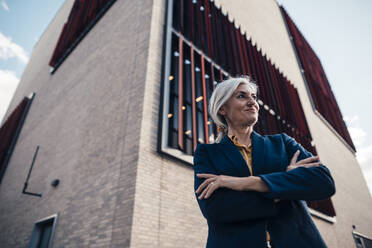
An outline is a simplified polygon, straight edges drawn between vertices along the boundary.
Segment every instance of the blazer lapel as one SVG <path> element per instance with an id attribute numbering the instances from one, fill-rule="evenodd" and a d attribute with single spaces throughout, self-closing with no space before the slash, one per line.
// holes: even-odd
<path id="1" fill-rule="evenodd" d="M 225 135 L 219 144 L 221 144 L 220 149 L 223 153 L 231 162 L 232 166 L 237 173 L 242 176 L 249 176 L 250 174 L 248 167 L 243 157 L 238 149 L 227 135 Z M 266 152 L 265 145 L 265 138 L 260 135 L 257 132 L 253 131 L 251 136 L 252 148 L 252 159 L 253 175 L 259 175 L 265 172 L 265 157 L 266 159 L 265 152 Z"/>
<path id="2" fill-rule="evenodd" d="M 233 169 L 239 174 L 237 175 L 245 176 L 249 176 L 250 174 L 249 170 L 243 157 L 238 149 L 228 136 L 229 135 L 225 135 L 219 144 L 222 146 L 218 146 L 223 153 L 231 162 Z"/>
<path id="3" fill-rule="evenodd" d="M 261 135 L 254 131 L 253 130 L 251 138 L 252 146 L 252 160 L 253 174 L 255 175 L 259 175 L 265 172 L 265 168 L 266 160 L 265 162 L 266 155 L 265 142 L 265 138 L 261 136 Z"/>

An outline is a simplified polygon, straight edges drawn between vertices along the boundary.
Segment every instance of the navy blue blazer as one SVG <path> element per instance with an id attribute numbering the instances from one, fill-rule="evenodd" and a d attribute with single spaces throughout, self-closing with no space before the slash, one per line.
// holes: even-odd
<path id="1" fill-rule="evenodd" d="M 329 198 L 335 193 L 335 186 L 329 170 L 323 165 L 309 168 L 300 167 L 286 172 L 287 167 L 296 150 L 300 150 L 299 160 L 313 156 L 291 137 L 284 133 L 273 135 L 262 136 L 253 130 L 251 138 L 252 142 L 252 156 L 253 174 L 262 178 L 267 184 L 270 192 L 264 193 L 249 191 L 237 191 L 225 188 L 218 188 L 209 198 L 200 200 L 195 195 L 203 215 L 207 219 L 208 227 L 208 233 L 207 248 L 261 248 L 266 247 L 266 230 L 270 232 L 271 242 L 274 248 L 321 248 L 326 246 L 310 216 L 305 200 L 317 200 Z M 196 177 L 196 173 L 208 173 L 241 177 L 251 176 L 245 161 L 240 152 L 226 134 L 220 143 L 198 145 L 194 153 L 195 191 L 205 179 Z M 275 204 L 274 199 L 281 199 Z"/>

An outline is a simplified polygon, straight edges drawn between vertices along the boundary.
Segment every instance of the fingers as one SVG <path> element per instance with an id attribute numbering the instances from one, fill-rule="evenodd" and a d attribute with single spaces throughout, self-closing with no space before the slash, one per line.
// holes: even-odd
<path id="1" fill-rule="evenodd" d="M 287 167 L 286 171 L 288 171 L 301 167 L 309 168 L 318 166 L 322 163 L 320 161 L 318 162 L 311 163 L 305 164 L 303 164 L 291 165 Z"/>
<path id="2" fill-rule="evenodd" d="M 209 197 L 218 187 L 217 183 L 213 182 L 211 182 L 203 191 L 198 198 L 201 200 L 201 199 L 205 198 L 205 199 Z"/>
<path id="3" fill-rule="evenodd" d="M 318 166 L 322 163 L 320 161 L 318 162 L 310 163 L 302 165 L 302 166 L 307 168 L 312 167 Z"/>
<path id="4" fill-rule="evenodd" d="M 196 175 L 198 176 L 196 177 L 202 178 L 206 178 L 206 179 L 198 188 L 195 192 L 198 193 L 211 183 L 211 182 L 216 180 L 217 179 L 217 175 L 205 173 L 200 173 Z"/>
<path id="5" fill-rule="evenodd" d="M 214 178 L 210 178 L 205 180 L 198 188 L 196 191 L 196 193 L 199 193 L 212 182 L 216 180 L 215 176 Z"/>
<path id="6" fill-rule="evenodd" d="M 198 198 L 201 200 L 202 198 L 203 200 L 203 198 L 207 192 L 208 188 L 209 186 L 210 188 L 209 183 L 206 188 L 202 191 Z"/>
<path id="7" fill-rule="evenodd" d="M 288 166 L 287 166 L 286 170 L 287 172 L 296 168 L 298 167 L 294 165 L 290 165 Z"/>
<path id="8" fill-rule="evenodd" d="M 300 153 L 300 152 L 298 149 L 294 154 L 291 160 L 290 164 L 296 164 L 297 159 Z"/>
<path id="9" fill-rule="evenodd" d="M 210 185 L 209 183 L 209 186 L 207 190 L 206 189 L 206 193 L 204 197 L 205 198 L 209 198 L 210 195 L 218 188 L 217 183 L 213 183 L 213 181 Z"/>
<path id="10" fill-rule="evenodd" d="M 290 164 L 293 165 L 304 165 L 311 162 L 315 162 L 315 161 L 319 160 L 319 156 L 314 156 L 307 158 L 301 160 L 297 162 L 298 156 L 300 155 L 300 151 L 298 149 L 294 154 L 291 160 Z"/>
<path id="11" fill-rule="evenodd" d="M 214 174 L 203 173 L 199 173 L 198 172 L 197 177 L 202 178 L 210 178 L 218 176 Z"/>
<path id="12" fill-rule="evenodd" d="M 197 194 L 201 193 L 198 198 L 200 199 L 207 198 L 219 187 L 217 181 L 218 175 L 211 174 L 205 173 L 204 173 L 197 174 L 197 177 L 202 178 L 206 178 L 206 180 L 200 185 L 196 191 Z"/>
<path id="13" fill-rule="evenodd" d="M 298 161 L 297 164 L 306 164 L 310 162 L 313 162 L 319 160 L 319 156 L 314 156 L 312 157 L 311 157 Z"/>

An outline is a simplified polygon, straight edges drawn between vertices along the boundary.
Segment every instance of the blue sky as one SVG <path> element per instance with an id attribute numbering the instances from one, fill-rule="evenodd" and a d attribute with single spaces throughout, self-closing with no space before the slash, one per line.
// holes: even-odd
<path id="1" fill-rule="evenodd" d="M 26 51 L 26 55 L 29 57 L 35 44 L 64 1 L 62 0 L 49 0 L 45 1 L 39 0 L 0 0 L 0 30 L 1 34 L 11 39 L 14 43 L 19 45 Z M 20 78 L 25 67 L 25 63 L 17 57 L 12 57 L 9 59 L 3 59 L 0 52 L 0 70 L 14 70 L 18 78 Z"/>
<path id="2" fill-rule="evenodd" d="M 2 120 L 7 108 L 29 59 L 31 55 L 34 45 L 37 41 L 64 1 L 60 0 L 0 0 L 0 121 Z"/>
<path id="3" fill-rule="evenodd" d="M 278 0 L 278 4 L 282 4 L 317 54 L 321 61 L 357 149 L 357 157 L 372 193 L 372 120 L 369 99 L 372 99 L 372 80 L 369 73 L 372 68 L 372 33 L 371 29 L 372 23 L 372 0 L 317 0 L 309 1 L 287 0 Z M 31 54 L 33 47 L 64 1 L 60 0 L 0 0 L 0 120 L 2 119 Z"/>

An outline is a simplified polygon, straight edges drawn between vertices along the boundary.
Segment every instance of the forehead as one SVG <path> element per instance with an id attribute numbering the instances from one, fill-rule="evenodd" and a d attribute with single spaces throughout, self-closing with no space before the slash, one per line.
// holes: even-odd
<path id="1" fill-rule="evenodd" d="M 242 83 L 235 89 L 234 93 L 243 92 L 241 91 L 248 93 L 248 94 L 251 93 L 255 93 L 255 91 L 253 87 L 248 84 L 244 83 Z"/>

